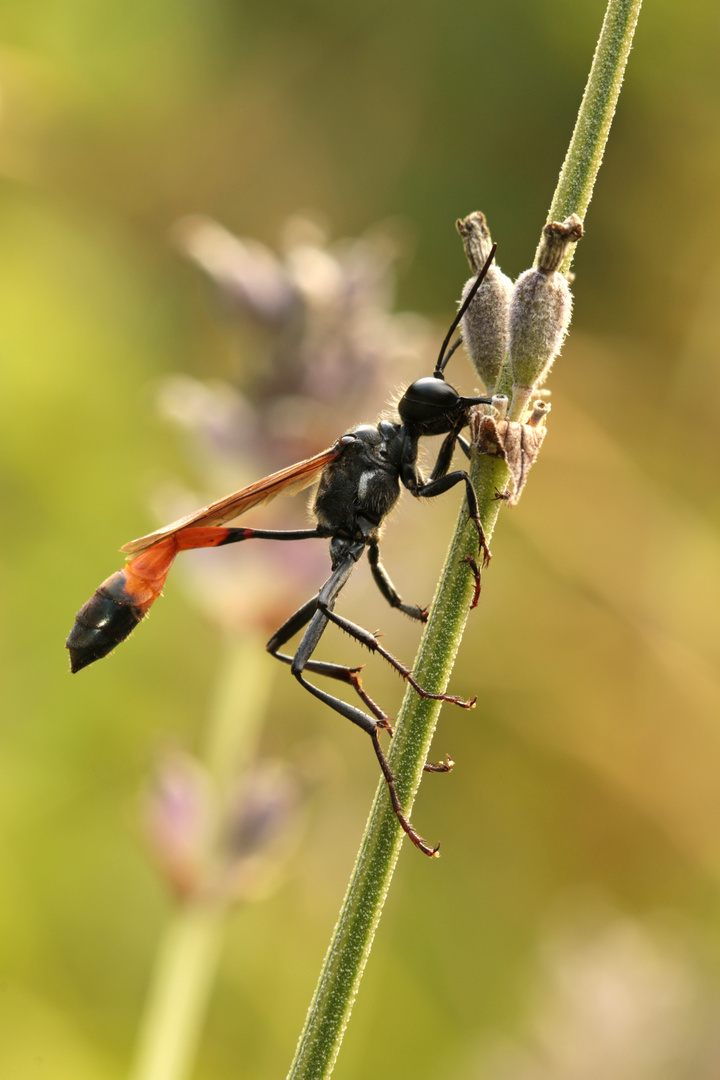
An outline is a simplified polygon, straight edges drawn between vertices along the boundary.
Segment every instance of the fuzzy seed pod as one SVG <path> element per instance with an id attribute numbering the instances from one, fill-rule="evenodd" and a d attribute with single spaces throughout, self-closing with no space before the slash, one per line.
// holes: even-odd
<path id="1" fill-rule="evenodd" d="M 482 285 L 461 321 L 461 329 L 463 341 L 474 366 L 488 392 L 495 389 L 508 348 L 509 332 L 509 310 L 512 281 L 493 261 Z M 463 219 L 459 219 L 455 225 L 462 239 L 468 261 L 475 276 L 469 279 L 463 289 L 461 302 L 465 300 L 488 256 L 493 245 L 484 214 L 476 212 Z"/>
<path id="2" fill-rule="evenodd" d="M 569 326 L 572 310 L 572 295 L 566 277 L 559 272 L 570 243 L 577 242 L 582 235 L 582 224 L 578 216 L 574 214 L 562 223 L 552 222 L 544 227 L 535 267 L 521 274 L 514 286 L 510 307 L 509 364 L 514 386 L 513 414 L 517 413 L 516 400 L 528 401 L 533 388 L 544 381 L 555 358 L 559 353 Z"/>

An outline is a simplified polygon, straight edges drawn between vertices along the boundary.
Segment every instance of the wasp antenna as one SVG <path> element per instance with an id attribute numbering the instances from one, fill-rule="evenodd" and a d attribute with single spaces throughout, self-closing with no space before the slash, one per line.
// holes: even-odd
<path id="1" fill-rule="evenodd" d="M 434 372 L 434 378 L 443 378 L 443 372 L 450 358 L 460 342 L 456 343 L 448 352 L 449 342 L 485 278 L 496 253 L 497 247 L 496 242 L 492 247 L 487 259 L 477 276 L 476 280 L 455 317 L 442 344 Z"/>
<path id="2" fill-rule="evenodd" d="M 458 337 L 452 345 L 446 351 L 442 365 L 442 369 L 437 367 L 434 372 L 434 377 L 439 378 L 444 380 L 444 370 L 447 364 L 462 343 L 462 338 Z"/>

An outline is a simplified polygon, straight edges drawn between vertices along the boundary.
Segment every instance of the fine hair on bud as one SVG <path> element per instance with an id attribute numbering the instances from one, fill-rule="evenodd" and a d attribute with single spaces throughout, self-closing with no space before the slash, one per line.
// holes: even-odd
<path id="1" fill-rule="evenodd" d="M 478 374 L 489 394 L 495 389 L 508 348 L 510 298 L 513 286 L 510 278 L 493 262 L 487 272 L 485 279 L 461 321 L 461 332 L 465 347 Z M 483 213 L 475 212 L 455 223 L 462 240 L 467 258 L 474 275 L 464 286 L 461 303 L 466 299 L 491 251 L 492 239 Z"/>
<path id="2" fill-rule="evenodd" d="M 582 222 L 574 213 L 562 223 L 551 222 L 544 227 L 535 266 L 521 274 L 514 286 L 510 306 L 509 349 L 509 366 L 515 389 L 514 395 L 529 400 L 531 390 L 543 382 L 562 346 L 569 327 L 572 311 L 572 297 L 567 277 L 558 271 L 566 257 L 570 244 L 577 242 L 583 234 Z"/>

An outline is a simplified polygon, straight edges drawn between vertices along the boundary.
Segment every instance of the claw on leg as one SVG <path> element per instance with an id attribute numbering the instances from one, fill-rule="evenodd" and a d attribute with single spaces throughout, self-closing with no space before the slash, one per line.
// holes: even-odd
<path id="1" fill-rule="evenodd" d="M 479 517 L 472 517 L 473 524 L 475 525 L 478 535 L 479 546 L 483 553 L 482 564 L 483 567 L 487 567 L 491 561 L 492 555 L 484 533 L 483 527 Z"/>
<path id="2" fill-rule="evenodd" d="M 445 762 L 432 763 L 426 762 L 423 768 L 425 772 L 442 773 L 446 773 L 451 771 L 456 763 L 446 754 Z"/>
<path id="3" fill-rule="evenodd" d="M 481 588 L 481 575 L 476 561 L 474 557 L 470 555 L 465 555 L 462 561 L 470 567 L 475 579 L 475 583 L 474 592 L 470 607 L 472 611 L 478 604 Z"/>
<path id="4" fill-rule="evenodd" d="M 396 790 L 394 777 L 379 741 L 378 727 L 371 734 L 374 749 L 385 779 L 394 812 L 403 830 L 419 850 L 429 857 L 439 857 L 439 844 L 434 847 L 430 846 L 417 832 L 405 816 Z"/>

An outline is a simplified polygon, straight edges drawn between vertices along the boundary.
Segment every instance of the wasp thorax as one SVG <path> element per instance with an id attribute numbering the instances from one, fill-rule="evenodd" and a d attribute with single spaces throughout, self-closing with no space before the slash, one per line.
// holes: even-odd
<path id="1" fill-rule="evenodd" d="M 513 289 L 510 306 L 509 351 L 509 366 L 513 381 L 513 417 L 518 420 L 532 394 L 532 390 L 543 382 L 561 348 L 568 330 L 572 312 L 572 296 L 567 278 L 559 270 L 567 255 L 570 244 L 577 242 L 582 236 L 582 224 L 578 216 L 574 214 L 561 223 L 552 222 L 544 227 L 536 259 L 536 266 L 520 275 Z"/>
<path id="2" fill-rule="evenodd" d="M 513 281 L 493 263 L 489 268 L 482 286 L 476 294 L 461 321 L 463 342 L 478 374 L 489 392 L 496 387 L 502 365 L 508 350 L 509 332 L 509 308 Z M 463 241 L 465 252 L 472 270 L 477 275 L 486 262 L 492 246 L 492 241 L 485 217 L 481 212 L 475 212 L 463 219 L 458 219 L 456 226 Z M 475 283 L 475 276 L 464 285 L 462 296 L 463 302 Z"/>

